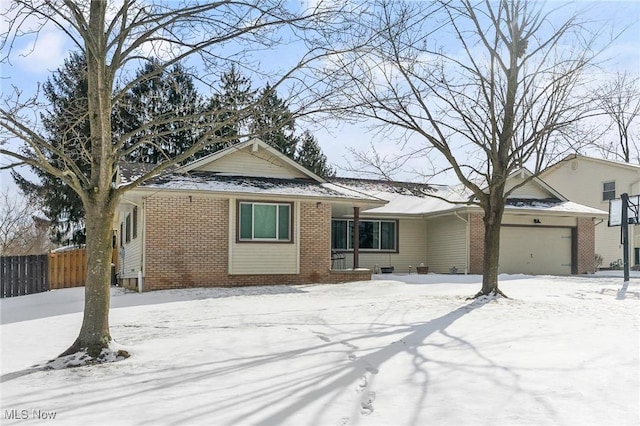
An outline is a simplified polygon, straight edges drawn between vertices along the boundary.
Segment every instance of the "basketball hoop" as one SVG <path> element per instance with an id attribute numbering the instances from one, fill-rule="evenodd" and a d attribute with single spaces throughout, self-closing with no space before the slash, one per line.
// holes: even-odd
<path id="1" fill-rule="evenodd" d="M 608 227 L 622 226 L 622 221 L 623 199 L 620 198 L 610 200 L 609 205 L 609 214 Z M 627 220 L 628 224 L 636 225 L 640 223 L 640 195 L 634 195 L 632 196 L 628 196 Z"/>

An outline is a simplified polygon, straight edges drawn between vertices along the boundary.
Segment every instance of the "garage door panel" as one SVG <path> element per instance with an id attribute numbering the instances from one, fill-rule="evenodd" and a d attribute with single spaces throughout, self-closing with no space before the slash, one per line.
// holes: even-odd
<path id="1" fill-rule="evenodd" d="M 498 272 L 512 274 L 522 273 L 527 274 L 538 274 L 571 275 L 571 257 L 572 237 L 571 228 L 512 227 L 502 227 L 501 232 L 500 267 Z"/>

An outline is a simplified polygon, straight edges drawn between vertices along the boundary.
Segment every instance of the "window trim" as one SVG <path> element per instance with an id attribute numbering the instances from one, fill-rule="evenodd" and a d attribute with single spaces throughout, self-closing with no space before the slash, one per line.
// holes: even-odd
<path id="1" fill-rule="evenodd" d="M 294 244 L 294 202 L 271 201 L 259 200 L 237 200 L 236 205 L 236 243 L 247 244 Z M 241 231 L 240 227 L 241 223 L 241 204 L 264 205 L 285 206 L 289 206 L 289 238 L 285 240 L 276 238 L 275 239 L 259 238 L 245 239 L 241 238 Z M 280 221 L 276 218 L 276 225 Z M 277 213 L 280 210 L 276 208 Z M 253 222 L 252 224 L 252 233 L 253 231 Z M 253 219 L 253 213 L 252 215 L 252 221 Z"/>
<path id="2" fill-rule="evenodd" d="M 359 248 L 359 252 L 374 253 L 399 253 L 399 219 L 364 218 L 360 218 L 359 222 L 375 222 L 382 223 L 380 222 L 395 223 L 395 249 L 385 249 L 379 248 L 377 249 Z M 331 242 L 331 250 L 340 253 L 349 253 L 353 252 L 353 248 L 349 248 L 350 233 L 348 232 L 349 228 L 348 222 L 354 222 L 354 219 L 344 218 L 332 218 L 331 222 L 338 221 L 347 222 L 347 249 L 335 248 L 333 246 L 333 239 Z M 382 239 L 378 237 L 379 244 L 381 245 Z M 378 228 L 381 233 L 381 225 Z"/>
<path id="3" fill-rule="evenodd" d="M 603 202 L 607 202 L 611 200 L 616 198 L 616 184 L 615 180 L 611 181 L 606 181 L 602 182 L 602 189 L 601 194 L 602 192 L 602 200 Z M 605 185 L 607 185 L 608 184 L 613 184 L 613 190 L 605 191 Z M 611 198 L 605 198 L 605 193 L 610 193 L 613 192 L 613 194 Z"/>

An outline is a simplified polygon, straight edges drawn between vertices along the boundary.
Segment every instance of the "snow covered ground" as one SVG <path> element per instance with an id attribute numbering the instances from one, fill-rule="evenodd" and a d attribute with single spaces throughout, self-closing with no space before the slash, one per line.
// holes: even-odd
<path id="1" fill-rule="evenodd" d="M 138 294 L 113 288 L 111 328 L 112 336 L 134 354 L 123 362 L 71 369 L 42 371 L 29 368 L 65 350 L 73 341 L 81 324 L 83 289 L 68 289 L 1 300 L 1 421 L 3 425 L 38 423 L 65 425 L 467 425 L 640 425 L 640 279 L 634 277 L 625 289 L 619 276 L 559 277 L 501 276 L 501 288 L 512 299 L 465 300 L 480 289 L 480 276 L 418 275 L 383 275 L 373 281 L 345 284 L 178 290 Z"/>

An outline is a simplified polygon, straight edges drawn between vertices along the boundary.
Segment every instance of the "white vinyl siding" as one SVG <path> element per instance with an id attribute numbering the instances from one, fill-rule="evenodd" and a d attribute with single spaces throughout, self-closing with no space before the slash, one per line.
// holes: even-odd
<path id="1" fill-rule="evenodd" d="M 415 273 L 415 267 L 422 263 L 427 266 L 426 246 L 427 240 L 427 235 L 426 222 L 422 219 L 400 219 L 398 223 L 399 240 L 398 253 L 386 252 L 374 252 L 360 251 L 359 256 L 359 267 L 374 270 L 376 265 L 380 267 L 393 266 L 394 272 L 409 273 L 409 264 Z M 353 268 L 353 255 L 350 251 L 345 254 L 345 266 L 348 270 Z"/>
<path id="2" fill-rule="evenodd" d="M 603 183 L 608 182 L 615 182 L 616 195 L 626 192 L 632 195 L 638 194 L 640 177 L 640 167 L 626 166 L 611 162 L 581 158 L 577 158 L 563 163 L 548 170 L 541 176 L 545 181 L 571 201 L 609 212 L 609 200 L 603 200 Z M 622 249 L 620 243 L 620 227 L 608 228 L 606 218 L 603 223 L 596 220 L 595 233 L 595 252 L 603 257 L 603 263 L 601 267 L 608 268 L 611 262 L 614 262 L 623 257 Z M 640 239 L 633 238 L 640 232 L 640 226 L 630 227 L 630 242 L 636 242 L 635 247 L 640 247 Z M 630 251 L 633 253 L 633 246 Z M 629 258 L 633 261 L 633 257 Z"/>
<path id="3" fill-rule="evenodd" d="M 121 278 L 136 278 L 141 269 L 142 261 L 143 240 L 141 231 L 144 224 L 143 213 L 143 209 L 137 208 L 137 225 L 138 227 L 135 239 L 134 237 L 133 229 L 130 230 L 131 239 L 128 243 L 124 237 L 122 240 L 124 244 L 122 248 L 118 246 L 119 260 L 119 266 L 117 272 Z M 132 228 L 134 223 L 133 216 L 134 207 L 128 204 L 126 210 L 121 212 L 120 216 L 125 224 L 127 215 L 130 215 L 130 223 Z M 124 249 L 124 261 L 120 254 Z M 126 229 L 122 230 L 126 233 Z"/>
<path id="4" fill-rule="evenodd" d="M 235 200 L 231 198 L 229 206 L 229 275 L 277 274 L 299 274 L 299 236 L 298 232 L 299 214 L 299 203 L 290 204 L 294 226 L 292 243 L 272 242 L 237 242 L 237 204 Z"/>
<path id="5" fill-rule="evenodd" d="M 540 187 L 534 180 L 530 180 L 529 182 L 518 188 L 512 193 L 510 194 L 509 198 L 543 199 L 551 197 L 548 191 Z M 515 177 L 508 181 L 506 191 L 521 183 L 522 179 Z"/>
<path id="6" fill-rule="evenodd" d="M 267 151 L 265 150 L 253 151 L 248 147 L 231 154 L 230 154 L 204 166 L 198 170 L 217 172 L 225 174 L 236 175 L 267 177 L 280 178 L 309 178 L 301 172 L 295 169 Z"/>
<path id="7" fill-rule="evenodd" d="M 455 267 L 459 273 L 464 273 L 467 268 L 468 251 L 467 244 L 467 223 L 454 215 L 427 220 L 427 230 L 429 237 L 427 243 L 427 262 L 424 266 L 428 266 L 430 272 L 443 273 L 449 273 L 451 268 Z"/>

